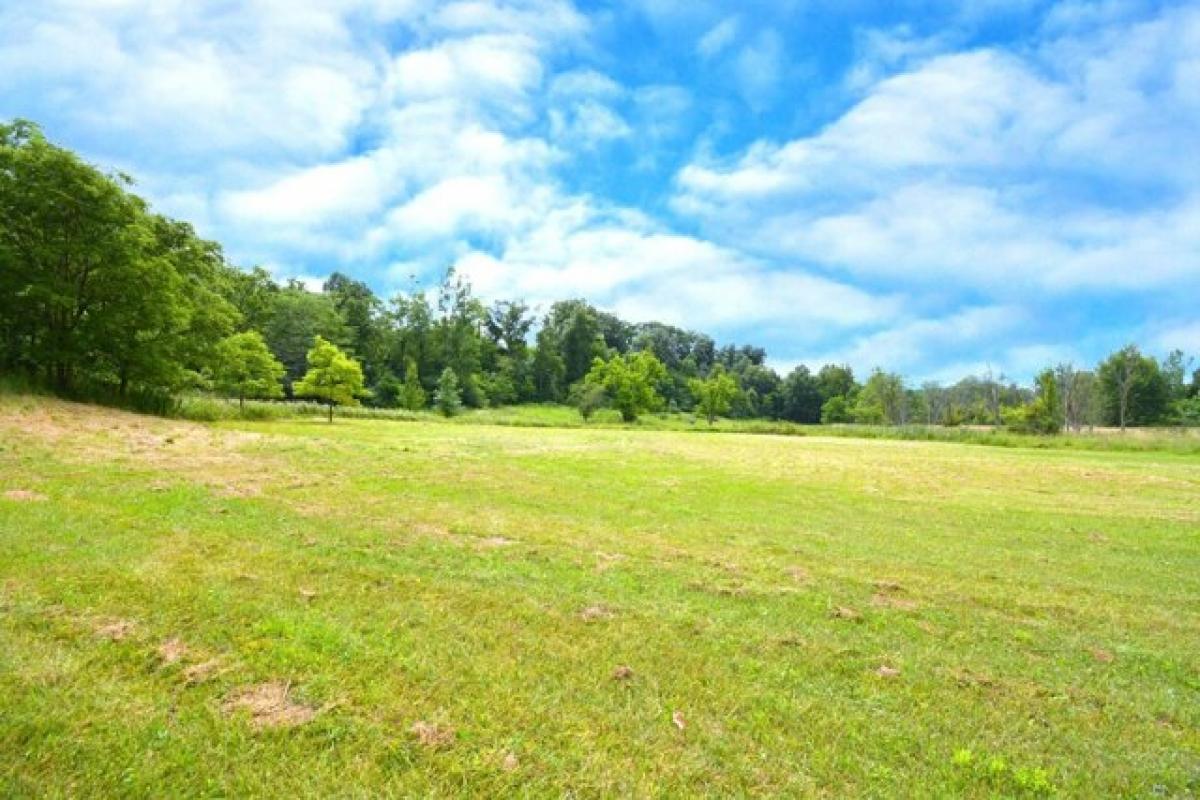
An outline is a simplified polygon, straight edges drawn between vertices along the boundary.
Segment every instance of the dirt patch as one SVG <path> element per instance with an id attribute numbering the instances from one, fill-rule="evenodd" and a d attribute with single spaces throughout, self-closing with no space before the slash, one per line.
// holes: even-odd
<path id="1" fill-rule="evenodd" d="M 516 755 L 510 752 L 504 756 L 501 765 L 502 769 L 507 772 L 512 772 L 518 769 L 519 765 L 519 761 Z"/>
<path id="2" fill-rule="evenodd" d="M 631 680 L 634 676 L 634 670 L 630 667 L 626 665 L 620 665 L 615 668 L 612 674 L 612 680 L 625 681 Z"/>
<path id="3" fill-rule="evenodd" d="M 886 679 L 893 679 L 899 677 L 901 673 L 899 669 L 886 665 L 881 665 L 875 670 L 875 674 L 880 677 Z"/>
<path id="4" fill-rule="evenodd" d="M 116 620 L 106 621 L 98 623 L 94 629 L 96 635 L 101 638 L 111 641 L 118 642 L 123 640 L 133 633 L 137 624 L 129 620 L 120 619 Z"/>
<path id="5" fill-rule="evenodd" d="M 810 574 L 805 568 L 798 566 L 790 566 L 783 571 L 797 583 L 806 584 L 812 580 Z"/>
<path id="6" fill-rule="evenodd" d="M 830 616 L 835 619 L 839 619 L 849 621 L 861 621 L 862 616 L 857 610 L 847 607 L 842 606 L 834 608 L 830 613 Z"/>
<path id="7" fill-rule="evenodd" d="M 454 730 L 448 726 L 424 721 L 418 721 L 411 726 L 409 731 L 417 740 L 421 746 L 432 749 L 436 749 L 448 746 L 453 743 L 455 736 Z"/>
<path id="8" fill-rule="evenodd" d="M 911 611 L 918 608 L 918 604 L 913 600 L 884 593 L 876 593 L 872 597 L 871 601 L 873 606 L 886 608 L 890 608 L 907 611 Z"/>
<path id="9" fill-rule="evenodd" d="M 252 726 L 257 729 L 270 728 L 290 728 L 309 723 L 316 715 L 315 709 L 293 701 L 290 696 L 290 683 L 270 682 L 246 688 L 238 691 L 223 703 L 222 708 L 225 713 L 232 714 L 242 710 L 249 712 Z"/>
<path id="10" fill-rule="evenodd" d="M 516 544 L 516 540 L 511 539 L 501 536 L 493 536 L 479 540 L 478 545 L 485 549 L 492 549 L 508 547 Z"/>
<path id="11" fill-rule="evenodd" d="M 1110 663 L 1114 661 L 1115 657 L 1112 652 L 1102 648 L 1092 648 L 1090 652 L 1093 658 L 1097 661 L 1103 663 Z"/>
<path id="12" fill-rule="evenodd" d="M 591 622 L 610 619 L 614 617 L 615 613 L 610 609 L 601 605 L 595 605 L 584 608 L 580 613 L 580 617 L 586 622 Z"/>
<path id="13" fill-rule="evenodd" d="M 159 658 L 165 665 L 169 665 L 177 663 L 187 656 L 189 650 L 182 640 L 176 637 L 168 640 L 159 645 L 156 651 Z"/>
<path id="14" fill-rule="evenodd" d="M 5 499 L 16 502 L 43 502 L 49 499 L 43 494 L 34 491 L 22 489 L 6 490 L 3 495 Z"/>
<path id="15" fill-rule="evenodd" d="M 192 665 L 183 670 L 182 676 L 186 684 L 190 686 L 198 685 L 205 682 L 218 673 L 221 668 L 221 662 L 219 658 L 216 658 Z"/>
<path id="16" fill-rule="evenodd" d="M 621 554 L 612 554 L 601 552 L 596 553 L 597 562 L 595 568 L 596 572 L 605 572 L 612 568 L 626 557 Z"/>

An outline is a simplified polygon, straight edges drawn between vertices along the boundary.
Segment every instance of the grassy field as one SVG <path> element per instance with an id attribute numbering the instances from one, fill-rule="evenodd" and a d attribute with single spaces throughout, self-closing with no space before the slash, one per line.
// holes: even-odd
<path id="1" fill-rule="evenodd" d="M 1106 452 L 858 439 L 358 420 L 188 423 L 39 399 L 0 397 L 0 796 L 818 796 L 1194 796 L 1200 792 L 1200 457 L 1170 452 Z"/>

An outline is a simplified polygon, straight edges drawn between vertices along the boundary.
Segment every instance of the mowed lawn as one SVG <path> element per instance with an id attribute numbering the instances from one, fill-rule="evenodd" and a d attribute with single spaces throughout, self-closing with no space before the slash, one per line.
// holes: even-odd
<path id="1" fill-rule="evenodd" d="M 1200 458 L 1167 454 L 1028 450 L 916 442 L 340 420 L 205 425 L 175 422 L 47 400 L 0 398 L 0 796 L 578 796 L 1193 796 L 1200 791 Z"/>

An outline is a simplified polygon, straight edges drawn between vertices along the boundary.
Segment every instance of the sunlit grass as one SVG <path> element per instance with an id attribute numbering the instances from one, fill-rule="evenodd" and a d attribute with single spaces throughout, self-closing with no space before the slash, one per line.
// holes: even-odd
<path id="1" fill-rule="evenodd" d="M 1200 459 L 1171 453 L 1095 452 L 819 437 L 688 435 L 650 427 L 527 428 L 514 415 L 554 422 L 559 410 L 476 412 L 474 424 L 303 418 L 201 425 L 10 396 L 0 408 L 0 796 L 216 795 L 734 796 L 748 794 L 916 796 L 1186 796 L 1200 788 L 1200 671 Z M 251 701 L 277 690 L 285 706 L 257 713 Z"/>

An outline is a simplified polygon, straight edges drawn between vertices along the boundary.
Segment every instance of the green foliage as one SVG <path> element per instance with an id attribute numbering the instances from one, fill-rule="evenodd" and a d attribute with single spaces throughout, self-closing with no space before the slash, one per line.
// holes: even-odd
<path id="1" fill-rule="evenodd" d="M 428 398 L 421 384 L 416 360 L 410 359 L 405 370 L 405 377 L 401 401 L 402 407 L 411 411 L 423 409 Z"/>
<path id="2" fill-rule="evenodd" d="M 1170 424 L 1188 427 L 1195 427 L 1200 426 L 1200 395 L 1177 400 L 1171 405 L 1169 416 Z"/>
<path id="3" fill-rule="evenodd" d="M 806 366 L 800 364 L 782 382 L 779 392 L 780 401 L 779 416 L 783 419 L 806 424 L 820 423 L 823 402 L 821 384 L 818 378 L 812 375 Z"/>
<path id="4" fill-rule="evenodd" d="M 448 366 L 443 371 L 439 379 L 434 397 L 434 406 L 444 417 L 451 417 L 460 412 L 463 404 L 461 389 L 457 375 L 453 369 Z"/>
<path id="5" fill-rule="evenodd" d="M 256 330 L 230 335 L 217 346 L 212 370 L 214 385 L 218 390 L 238 399 L 244 405 L 245 398 L 264 399 L 282 397 L 281 379 L 285 371 L 283 365 L 271 354 L 261 334 Z"/>
<path id="6" fill-rule="evenodd" d="M 831 396 L 821 407 L 821 424 L 841 424 L 853 422 L 853 410 L 846 397 L 839 395 Z"/>
<path id="7" fill-rule="evenodd" d="M 607 361 L 597 358 L 585 379 L 586 383 L 603 389 L 613 407 L 617 409 L 625 422 L 633 422 L 643 413 L 663 407 L 663 400 L 655 387 L 666 378 L 667 373 L 660 361 L 650 352 L 642 351 L 635 354 L 616 355 Z"/>
<path id="8" fill-rule="evenodd" d="M 907 423 L 909 410 L 908 398 L 902 377 L 897 374 L 885 372 L 877 368 L 872 373 L 858 394 L 856 403 L 852 413 L 855 421 L 862 424 L 881 424 L 899 425 Z"/>
<path id="9" fill-rule="evenodd" d="M 706 379 L 693 379 L 687 384 L 696 402 L 696 408 L 706 419 L 711 426 L 717 417 L 728 414 L 741 391 L 735 378 L 726 373 L 723 365 L 717 364 Z"/>
<path id="10" fill-rule="evenodd" d="M 1044 435 L 1058 434 L 1062 429 L 1064 421 L 1063 408 L 1058 387 L 1058 381 L 1054 370 L 1048 369 L 1037 375 L 1038 395 L 1032 402 L 1020 406 L 1006 408 L 1003 412 L 1005 425 L 1017 432 Z"/>
<path id="11" fill-rule="evenodd" d="M 111 385 L 121 397 L 136 389 L 156 393 L 184 387 L 207 363 L 217 342 L 232 330 L 237 313 L 218 291 L 225 269 L 218 246 L 197 238 L 190 226 L 151 214 L 142 200 L 128 191 L 130 181 L 123 176 L 106 176 L 68 151 L 50 144 L 34 124 L 19 121 L 0 128 L 0 369 L 23 369 L 37 373 L 60 390 L 70 392 L 84 386 Z"/>
<path id="12" fill-rule="evenodd" d="M 603 387 L 599 384 L 580 381 L 573 386 L 569 396 L 569 404 L 575 407 L 582 418 L 586 421 L 590 420 L 596 412 L 609 404 L 609 399 Z"/>
<path id="13" fill-rule="evenodd" d="M 359 398 L 365 395 L 363 374 L 359 364 L 340 350 L 337 346 L 317 335 L 313 346 L 307 354 L 308 370 L 301 381 L 293 386 L 296 396 L 314 398 L 327 404 L 329 408 L 329 419 L 332 423 L 334 405 L 354 406 L 359 404 Z"/>
<path id="14" fill-rule="evenodd" d="M 340 348 L 348 346 L 352 339 L 351 332 L 329 295 L 307 291 L 302 285 L 293 284 L 277 292 L 274 296 L 268 322 L 263 332 L 269 347 L 285 367 L 287 382 L 293 384 L 299 380 L 306 370 L 308 353 L 317 337 L 331 343 Z M 293 385 L 292 393 L 298 395 Z"/>
<path id="15" fill-rule="evenodd" d="M 1124 429 L 1130 425 L 1148 425 L 1161 421 L 1168 410 L 1170 388 L 1156 360 L 1151 357 L 1142 355 L 1137 346 L 1129 345 L 1110 356 L 1100 364 L 1097 373 L 1102 402 L 1108 421 Z"/>

